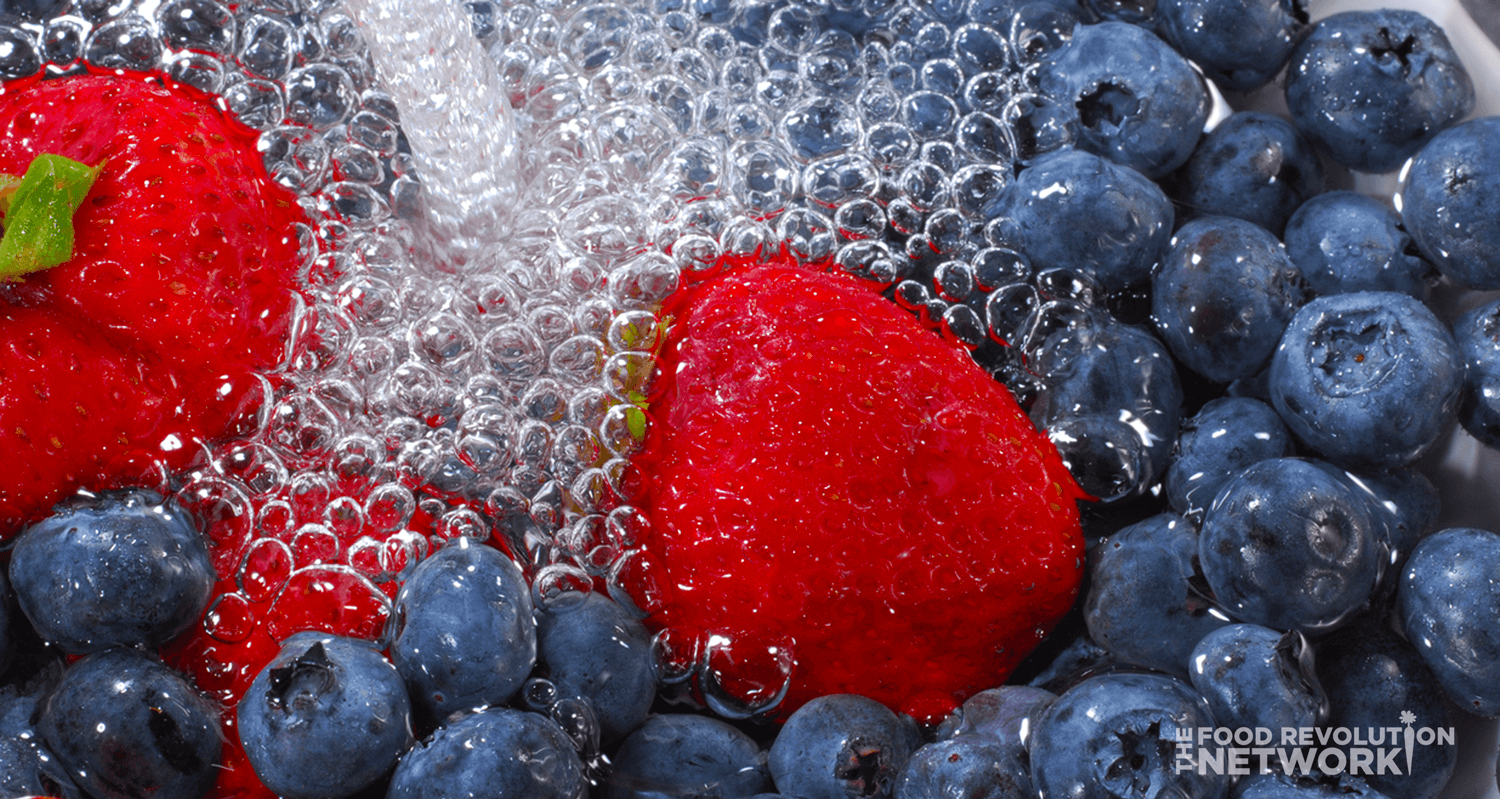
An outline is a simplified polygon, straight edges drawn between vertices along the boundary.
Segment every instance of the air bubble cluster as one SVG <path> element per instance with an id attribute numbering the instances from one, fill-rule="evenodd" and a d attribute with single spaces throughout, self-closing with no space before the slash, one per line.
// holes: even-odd
<path id="1" fill-rule="evenodd" d="M 266 381 L 267 400 L 250 434 L 205 446 L 197 468 L 162 481 L 204 524 L 220 579 L 203 631 L 182 656 L 201 686 L 227 700 L 249 682 L 235 647 L 255 647 L 309 628 L 380 637 L 396 587 L 417 563 L 452 537 L 499 538 L 524 561 L 542 600 L 605 581 L 620 600 L 647 592 L 634 546 L 650 522 L 632 502 L 640 486 L 629 459 L 643 445 L 663 323 L 656 310 L 687 274 L 709 271 L 724 257 L 786 247 L 807 262 L 864 278 L 975 354 L 975 359 L 1024 397 L 1043 385 L 1030 367 L 1049 335 L 1085 319 L 1100 290 L 1089 278 L 1063 269 L 1035 273 L 989 212 L 1020 164 L 1072 141 L 1065 115 L 1034 88 L 1037 60 L 1066 42 L 1075 20 L 1046 2 L 832 0 L 832 4 L 703 0 L 469 2 L 463 19 L 492 61 L 515 128 L 516 207 L 503 210 L 504 229 L 457 261 L 430 250 L 434 219 L 397 104 L 379 82 L 363 30 L 336 0 L 72 1 L 55 18 L 0 26 L 0 78 L 84 70 L 158 70 L 220 99 L 228 114 L 257 131 L 268 173 L 299 196 L 312 224 L 302 232 L 307 292 L 287 364 Z M 663 669 L 677 676 L 700 668 L 675 656 L 704 649 L 696 642 L 662 640 Z"/>

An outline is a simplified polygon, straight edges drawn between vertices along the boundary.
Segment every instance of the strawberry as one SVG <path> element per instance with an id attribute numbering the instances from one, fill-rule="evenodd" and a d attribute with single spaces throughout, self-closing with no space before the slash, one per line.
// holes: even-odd
<path id="1" fill-rule="evenodd" d="M 857 692 L 924 720 L 937 720 L 970 693 L 1001 681 L 1071 606 L 1078 592 L 1084 548 L 1076 500 L 1084 499 L 1051 443 L 1036 431 L 1010 393 L 957 349 L 857 279 L 803 268 L 784 255 L 760 265 L 732 264 L 729 272 L 677 291 L 662 311 L 671 324 L 648 410 L 653 430 L 636 462 L 649 477 L 643 499 L 652 523 L 626 573 L 627 588 L 678 649 L 700 642 L 706 696 L 739 700 L 741 711 L 774 701 L 788 673 L 791 685 L 777 712 L 785 714 L 818 695 Z"/>
<path id="2" fill-rule="evenodd" d="M 199 442 L 245 431 L 265 384 L 254 376 L 283 362 L 297 303 L 296 281 L 300 263 L 297 225 L 306 220 L 294 196 L 268 179 L 255 145 L 255 134 L 228 121 L 210 98 L 146 74 L 116 74 L 12 82 L 0 89 L 0 173 L 21 176 L 40 155 L 60 155 L 99 171 L 73 218 L 72 258 L 0 284 L 0 459 L 11 466 L 0 477 L 0 537 L 6 537 L 74 490 L 122 485 L 181 468 L 197 456 Z M 7 217 L 8 234 L 23 229 L 22 219 Z"/>

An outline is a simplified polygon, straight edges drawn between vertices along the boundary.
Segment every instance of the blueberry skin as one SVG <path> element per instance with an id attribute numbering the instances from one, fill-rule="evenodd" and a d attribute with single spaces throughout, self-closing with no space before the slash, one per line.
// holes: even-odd
<path id="1" fill-rule="evenodd" d="M 1362 609 L 1374 590 L 1386 555 L 1364 501 L 1328 471 L 1306 460 L 1286 458 L 1256 462 L 1227 483 L 1203 520 L 1198 551 L 1203 573 L 1220 604 L 1236 619 L 1276 629 L 1316 634 L 1338 628 Z"/>
<path id="2" fill-rule="evenodd" d="M 1449 697 L 1464 710 L 1488 717 L 1500 716 L 1500 535 L 1471 528 L 1449 528 L 1423 539 L 1407 559 L 1397 592 L 1397 608 L 1407 636 Z"/>
<path id="3" fill-rule="evenodd" d="M 1391 631 L 1381 618 L 1364 618 L 1317 644 L 1318 675 L 1330 702 L 1329 726 L 1368 729 L 1394 726 L 1406 711 L 1417 716 L 1411 729 L 1452 727 L 1456 720 L 1445 700 L 1439 683 L 1410 644 Z M 1403 755 L 1398 758 L 1402 773 L 1365 774 L 1365 782 L 1391 799 L 1434 799 L 1442 793 L 1453 774 L 1457 759 L 1456 744 L 1415 746 L 1410 770 Z M 1387 738 L 1387 745 L 1404 745 Z"/>
<path id="4" fill-rule="evenodd" d="M 1500 193 L 1492 179 L 1500 165 L 1500 116 L 1473 119 L 1437 134 L 1412 160 L 1404 175 L 1397 202 L 1404 224 L 1421 251 L 1443 274 L 1470 288 L 1480 290 L 1500 289 L 1500 208 Z"/>
<path id="5" fill-rule="evenodd" d="M 1028 686 L 1044 689 L 1050 692 L 1061 692 L 1080 682 L 1085 676 L 1113 669 L 1119 665 L 1111 654 L 1084 633 L 1077 636 L 1035 677 L 1028 682 Z"/>
<path id="6" fill-rule="evenodd" d="M 1205 82 L 1186 60 L 1152 32 L 1128 23 L 1111 21 L 1075 27 L 1071 43 L 1055 52 L 1042 62 L 1036 78 L 1042 94 L 1077 113 L 1076 146 L 1137 170 L 1154 179 L 1165 177 L 1189 159 L 1208 118 L 1210 103 Z"/>
<path id="7" fill-rule="evenodd" d="M 1283 633 L 1253 624 L 1233 624 L 1212 631 L 1199 641 L 1190 654 L 1190 678 L 1193 685 L 1206 699 L 1218 726 L 1278 729 L 1315 726 L 1326 713 L 1326 699 L 1314 671 L 1311 650 L 1305 639 L 1295 632 Z"/>
<path id="8" fill-rule="evenodd" d="M 1323 191 L 1324 173 L 1315 150 L 1290 122 L 1271 115 L 1245 111 L 1229 116 L 1207 134 L 1175 178 L 1177 188 L 1173 195 L 1194 217 L 1229 216 L 1247 220 L 1279 236 L 1289 218 L 1301 204 Z"/>
<path id="9" fill-rule="evenodd" d="M 536 662 L 537 634 L 530 589 L 520 569 L 501 551 L 461 537 L 420 563 L 398 593 L 391 617 L 394 632 L 390 649 L 392 662 L 404 681 L 420 720 L 439 722 L 454 712 L 508 702 L 528 677 Z"/>
<path id="10" fill-rule="evenodd" d="M 0 674 L 9 666 L 13 656 L 14 646 L 11 617 L 12 613 L 12 593 L 9 581 L 6 577 L 5 570 L 0 569 Z"/>
<path id="11" fill-rule="evenodd" d="M 72 665 L 45 704 L 38 727 L 45 745 L 62 761 L 78 788 L 98 799 L 198 799 L 215 784 L 222 747 L 218 709 L 192 687 L 184 676 L 136 649 L 118 648 L 90 654 Z"/>
<path id="12" fill-rule="evenodd" d="M 1121 661 L 1187 678 L 1189 658 L 1195 641 L 1230 622 L 1194 584 L 1198 539 L 1192 526 L 1174 514 L 1162 514 L 1123 529 L 1100 542 L 1091 553 L 1090 584 L 1083 611 L 1090 637 Z"/>
<path id="13" fill-rule="evenodd" d="M 1389 292 L 1359 292 L 1318 298 L 1301 308 L 1288 326 L 1271 363 L 1269 384 L 1272 403 L 1296 438 L 1337 465 L 1386 471 L 1405 466 L 1427 451 L 1461 403 L 1464 362 L 1450 331 L 1426 306 L 1408 295 Z"/>
<path id="14" fill-rule="evenodd" d="M 917 727 L 909 718 L 900 717 L 876 701 L 850 693 L 821 696 L 802 706 L 789 717 L 769 750 L 769 766 L 777 791 L 804 799 L 847 799 L 850 795 L 886 799 L 892 796 L 902 769 L 920 742 Z"/>
<path id="15" fill-rule="evenodd" d="M 146 491 L 107 492 L 97 497 L 60 505 L 51 516 L 29 527 L 17 540 L 9 573 L 20 607 L 41 636 L 71 654 L 85 654 L 116 646 L 160 647 L 197 622 L 209 600 L 215 576 L 203 538 L 178 504 Z"/>
<path id="16" fill-rule="evenodd" d="M 644 721 L 655 697 L 657 685 L 650 649 L 651 636 L 642 623 L 604 594 L 588 593 L 583 602 L 574 606 L 544 609 L 538 616 L 538 659 L 546 668 L 560 695 L 582 698 L 589 703 L 599 724 L 601 740 L 605 744 L 621 739 Z"/>
<path id="17" fill-rule="evenodd" d="M 1144 282 L 1168 246 L 1175 215 L 1170 201 L 1159 187 L 1140 173 L 1081 150 L 1065 149 L 1040 156 L 1004 190 L 987 215 L 1006 219 L 1001 229 L 1014 246 L 1026 254 L 1036 270 L 1063 267 L 1091 274 L 1108 292 Z"/>
<path id="18" fill-rule="evenodd" d="M 1229 778 L 1216 774 L 1176 773 L 1174 766 L 1176 730 L 1215 726 L 1206 701 L 1182 681 L 1158 674 L 1109 674 L 1090 678 L 1069 689 L 1043 713 L 1032 740 L 1031 757 L 1033 783 L 1043 796 L 1076 799 L 1110 799 L 1127 796 L 1186 796 L 1198 799 L 1219 799 L 1227 794 Z"/>
<path id="19" fill-rule="evenodd" d="M 516 796 L 531 799 L 585 799 L 589 791 L 582 764 L 569 737 L 555 722 L 541 715 L 508 708 L 492 707 L 448 722 L 402 757 L 391 779 L 385 799 L 511 799 Z"/>
<path id="20" fill-rule="evenodd" d="M 1152 314 L 1161 337 L 1182 364 L 1218 384 L 1252 376 L 1268 365 L 1281 334 L 1307 296 L 1299 272 L 1273 234 L 1250 222 L 1230 217 L 1206 217 L 1190 222 L 1179 230 L 1153 279 Z"/>
<path id="21" fill-rule="evenodd" d="M 0 797 L 46 796 L 61 799 L 82 799 L 83 795 L 75 785 L 64 767 L 50 751 L 41 739 L 32 720 L 38 708 L 37 701 L 29 696 L 12 695 L 7 685 L 6 693 L 0 693 Z"/>
<path id="22" fill-rule="evenodd" d="M 605 785 L 604 799 L 662 799 L 681 796 L 714 796 L 730 799 L 753 796 L 773 789 L 764 756 L 756 742 L 743 732 L 717 718 L 684 714 L 654 715 L 625 739 L 613 760 L 616 764 Z"/>
<path id="23" fill-rule="evenodd" d="M 1341 469 L 1321 461 L 1311 461 L 1345 484 L 1353 494 L 1365 503 L 1378 539 L 1388 551 L 1388 558 L 1383 570 L 1382 590 L 1392 589 L 1400 567 L 1418 542 L 1432 527 L 1440 510 L 1440 498 L 1436 489 L 1426 477 L 1414 469 L 1408 468 L 1389 473 L 1353 472 Z"/>
<path id="24" fill-rule="evenodd" d="M 1317 196 L 1300 205 L 1287 222 L 1282 238 L 1289 256 L 1298 267 L 1311 290 L 1322 296 L 1363 291 L 1391 291 L 1405 293 L 1419 300 L 1426 299 L 1437 277 L 1437 270 L 1420 255 L 1412 238 L 1401 225 L 1401 217 L 1381 201 L 1350 191 L 1332 191 Z"/>
<path id="25" fill-rule="evenodd" d="M 915 751 L 903 770 L 894 795 L 898 799 L 1029 799 L 1036 796 L 1027 769 L 1012 751 L 997 741 L 979 735 L 969 734 L 924 745 Z"/>
<path id="26" fill-rule="evenodd" d="M 237 711 L 239 738 L 257 776 L 266 787 L 285 799 L 338 799 L 364 789 L 385 775 L 412 743 L 410 700 L 398 671 L 368 641 L 305 631 L 288 638 L 275 658 L 258 674 L 241 699 Z"/>
<path id="27" fill-rule="evenodd" d="M 1473 83 L 1441 28 L 1417 11 L 1387 10 L 1342 12 L 1319 21 L 1294 49 L 1286 72 L 1285 99 L 1297 127 L 1337 162 L 1360 172 L 1381 173 L 1395 170 L 1440 131 L 1466 116 L 1475 106 Z"/>
<path id="28" fill-rule="evenodd" d="M 1231 799 L 1389 799 L 1386 795 L 1370 787 L 1364 779 L 1343 774 L 1332 776 L 1316 773 L 1306 776 L 1296 773 L 1289 775 L 1279 771 L 1264 775 L 1253 774 L 1238 781 L 1230 795 Z"/>
<path id="29" fill-rule="evenodd" d="M 1165 475 L 1164 486 L 1168 503 L 1174 512 L 1199 520 L 1226 480 L 1253 463 L 1294 454 L 1293 438 L 1274 410 L 1262 401 L 1246 397 L 1222 397 L 1207 402 L 1196 415 L 1183 423 L 1172 462 Z"/>
<path id="30" fill-rule="evenodd" d="M 1158 0 L 1156 7 L 1157 31 L 1182 54 L 1202 68 L 1207 76 L 1221 87 L 1240 92 L 1248 92 L 1269 82 L 1281 69 L 1289 58 L 1296 42 L 1305 33 L 1309 22 L 1303 0 Z"/>
<path id="31" fill-rule="evenodd" d="M 1021 685 L 1005 685 L 979 692 L 968 698 L 954 714 L 939 727 L 938 738 L 973 735 L 993 739 L 1010 748 L 1024 760 L 1026 743 L 1040 713 L 1056 698 L 1056 694 L 1044 689 Z"/>
<path id="32" fill-rule="evenodd" d="M 1046 369 L 1050 381 L 1034 401 L 1029 415 L 1038 428 L 1046 431 L 1080 485 L 1092 495 L 1106 502 L 1145 495 L 1165 471 L 1180 424 L 1183 395 L 1176 368 L 1165 347 L 1151 333 L 1100 315 L 1086 328 L 1058 337 L 1047 344 Z"/>
<path id="33" fill-rule="evenodd" d="M 1466 366 L 1462 400 L 1458 414 L 1459 421 L 1468 433 L 1489 447 L 1500 447 L 1500 300 L 1494 300 L 1469 311 L 1454 321 L 1452 330 Z"/>

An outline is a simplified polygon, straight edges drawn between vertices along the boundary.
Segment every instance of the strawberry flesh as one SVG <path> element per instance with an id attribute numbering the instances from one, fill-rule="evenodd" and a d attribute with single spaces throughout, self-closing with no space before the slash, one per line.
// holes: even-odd
<path id="1" fill-rule="evenodd" d="M 1074 603 L 1081 575 L 1083 544 L 1076 501 L 1084 498 L 1049 441 L 1036 431 L 1009 392 L 963 354 L 858 280 L 803 268 L 783 257 L 762 265 L 745 265 L 677 293 L 662 312 L 672 323 L 649 413 L 654 435 L 637 461 L 652 478 L 645 500 L 654 524 L 643 543 L 650 624 L 702 641 L 716 685 L 750 704 L 775 698 L 777 656 L 790 661 L 790 690 L 777 712 L 787 713 L 819 694 L 859 693 L 926 720 L 936 720 L 971 693 L 1001 681 Z"/>

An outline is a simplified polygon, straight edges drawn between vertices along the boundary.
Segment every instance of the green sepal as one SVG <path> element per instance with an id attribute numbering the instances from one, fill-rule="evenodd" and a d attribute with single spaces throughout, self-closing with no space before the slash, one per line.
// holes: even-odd
<path id="1" fill-rule="evenodd" d="M 4 210 L 4 234 L 0 241 L 0 279 L 10 280 L 65 263 L 72 257 L 74 240 L 73 216 L 83 201 L 105 163 L 92 167 L 61 156 L 43 153 L 34 159 L 12 193 Z M 5 187 L 0 185 L 0 193 L 5 193 Z"/>

